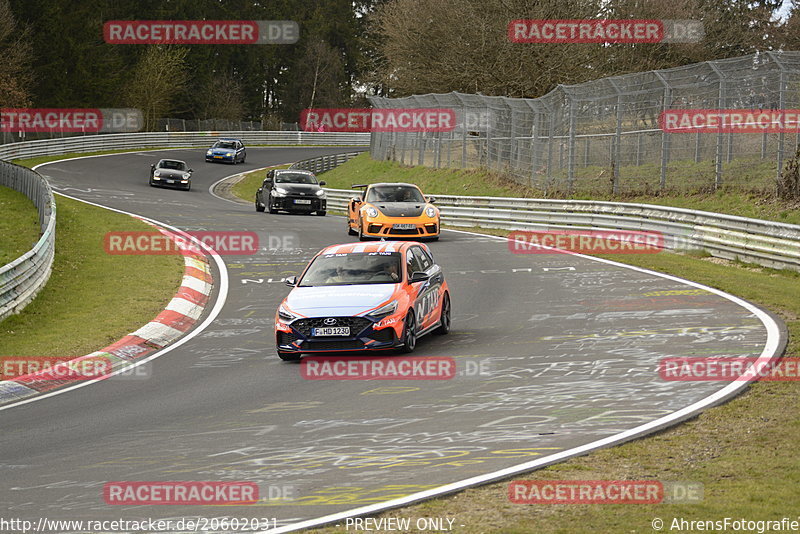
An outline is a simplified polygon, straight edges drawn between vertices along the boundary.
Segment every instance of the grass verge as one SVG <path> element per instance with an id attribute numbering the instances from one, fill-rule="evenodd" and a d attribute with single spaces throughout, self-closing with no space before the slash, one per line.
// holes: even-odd
<path id="1" fill-rule="evenodd" d="M 172 298 L 182 279 L 183 263 L 181 256 L 126 256 L 105 254 L 102 237 L 109 231 L 153 231 L 151 227 L 134 218 L 57 196 L 56 254 L 51 277 L 36 299 L 19 314 L 10 317 L 0 323 L 0 354 L 19 356 L 81 356 L 105 346 L 152 320 Z"/>
<path id="2" fill-rule="evenodd" d="M 4 266 L 27 252 L 35 245 L 39 238 L 40 232 L 37 210 L 31 200 L 27 198 L 24 194 L 4 186 L 0 186 L 0 267 Z"/>
<path id="3" fill-rule="evenodd" d="M 365 153 L 324 174 L 324 179 L 330 188 L 349 189 L 354 183 L 395 182 L 410 182 L 419 185 L 426 194 L 466 195 L 471 196 L 505 196 L 529 198 L 546 198 L 545 192 L 522 185 L 497 172 L 478 169 L 437 169 L 425 167 L 408 167 L 395 162 L 373 160 Z M 721 190 L 717 192 L 690 194 L 671 192 L 655 195 L 633 194 L 613 195 L 609 194 L 574 195 L 567 198 L 632 202 L 654 204 L 717 212 L 800 225 L 800 202 L 791 203 L 755 193 Z"/>
<path id="4" fill-rule="evenodd" d="M 266 175 L 266 170 L 261 169 L 246 173 L 244 178 L 235 184 L 231 189 L 234 195 L 245 200 L 254 201 L 255 193 L 261 185 Z M 273 167 L 277 169 L 283 169 L 287 168 L 291 165 L 289 164 Z"/>

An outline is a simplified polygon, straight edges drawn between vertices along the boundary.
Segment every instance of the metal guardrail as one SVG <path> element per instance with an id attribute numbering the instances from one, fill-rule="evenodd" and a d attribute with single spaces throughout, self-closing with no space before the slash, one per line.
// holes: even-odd
<path id="1" fill-rule="evenodd" d="M 350 152 L 348 153 L 332 154 L 310 159 L 302 160 L 292 164 L 290 168 L 297 169 L 307 170 L 317 174 L 329 171 L 336 167 L 345 163 L 351 159 L 363 153 L 361 152 Z"/>
<path id="2" fill-rule="evenodd" d="M 247 145 L 319 145 L 352 146 L 369 145 L 370 133 L 360 133 L 269 131 L 221 131 L 219 132 L 151 132 L 98 135 L 31 141 L 0 145 L 0 159 L 9 160 L 72 153 L 128 149 L 141 149 L 163 147 L 209 147 L 217 138 L 228 137 L 240 138 Z"/>
<path id="3" fill-rule="evenodd" d="M 663 235 L 665 248 L 673 250 L 704 250 L 713 256 L 752 263 L 773 268 L 800 271 L 800 226 L 722 214 L 656 205 L 574 200 L 562 200 L 436 195 L 436 205 L 440 207 L 443 224 L 454 226 L 495 228 L 509 230 L 552 230 L 575 229 L 630 230 L 657 232 Z M 330 211 L 346 211 L 349 199 L 362 192 L 352 190 L 326 189 Z"/>
<path id="4" fill-rule="evenodd" d="M 21 311 L 45 285 L 50 275 L 54 258 L 55 244 L 56 207 L 52 191 L 45 179 L 35 171 L 0 160 L 0 185 L 4 185 L 22 193 L 32 200 L 38 211 L 41 234 L 40 238 L 30 251 L 5 266 L 0 267 L 0 321 L 12 314 Z"/>

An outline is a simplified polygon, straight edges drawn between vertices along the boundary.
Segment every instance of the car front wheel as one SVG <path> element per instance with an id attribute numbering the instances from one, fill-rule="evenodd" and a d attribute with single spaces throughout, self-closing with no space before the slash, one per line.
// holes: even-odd
<path id="1" fill-rule="evenodd" d="M 412 310 L 406 318 L 405 323 L 403 337 L 403 344 L 401 350 L 405 353 L 411 353 L 416 349 L 417 337 L 414 311 Z"/>
<path id="2" fill-rule="evenodd" d="M 449 294 L 445 293 L 442 305 L 439 327 L 432 332 L 437 335 L 445 335 L 450 332 L 451 324 L 451 307 Z"/>
<path id="3" fill-rule="evenodd" d="M 268 198 L 267 208 L 269 213 L 273 214 L 277 213 L 277 211 L 274 207 L 274 205 L 273 200 L 271 195 L 269 195 Z"/>

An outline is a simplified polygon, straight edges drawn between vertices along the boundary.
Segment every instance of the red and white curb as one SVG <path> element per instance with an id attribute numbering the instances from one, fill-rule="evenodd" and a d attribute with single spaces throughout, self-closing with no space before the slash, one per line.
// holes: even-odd
<path id="1" fill-rule="evenodd" d="M 103 359 L 112 364 L 108 374 L 97 379 L 107 378 L 116 370 L 166 347 L 178 339 L 194 326 L 202 315 L 209 300 L 213 285 L 213 280 L 208 257 L 200 253 L 188 250 L 182 244 L 186 240 L 176 240 L 176 233 L 157 226 L 147 221 L 141 220 L 156 227 L 158 231 L 172 239 L 182 250 L 184 261 L 184 273 L 181 286 L 166 308 L 147 324 L 112 344 L 96 352 L 70 360 L 67 364 L 70 368 L 77 370 L 80 361 Z M 78 378 L 56 378 L 50 370 L 44 370 L 0 382 L 0 405 L 21 400 L 68 386 L 86 379 Z"/>

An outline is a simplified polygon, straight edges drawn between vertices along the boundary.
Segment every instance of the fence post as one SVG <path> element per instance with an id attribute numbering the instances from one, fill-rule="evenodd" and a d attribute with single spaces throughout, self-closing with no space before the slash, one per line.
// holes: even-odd
<path id="1" fill-rule="evenodd" d="M 715 177 L 714 190 L 718 190 L 722 186 L 723 154 L 724 134 L 721 130 L 717 135 L 715 170 Z M 717 109 L 724 109 L 726 105 L 726 88 L 724 75 L 714 62 L 707 62 L 708 64 L 718 77 L 719 81 L 718 102 Z"/>
<path id="2" fill-rule="evenodd" d="M 615 135 L 612 144 L 612 194 L 616 195 L 618 193 L 619 183 L 621 145 L 622 125 L 622 112 L 623 108 L 622 97 L 622 93 L 613 79 L 610 78 L 609 81 L 617 93 L 616 114 L 616 126 Z"/>
<path id="3" fill-rule="evenodd" d="M 661 162 L 659 188 L 660 192 L 664 190 L 666 186 L 666 177 L 670 154 L 670 134 L 663 130 L 662 129 L 661 150 Z M 655 75 L 657 76 L 664 86 L 664 90 L 662 111 L 666 111 L 671 105 L 672 96 L 671 95 L 671 88 L 668 82 L 660 72 L 654 71 Z"/>
<path id="4" fill-rule="evenodd" d="M 785 94 L 787 82 L 786 77 L 786 68 L 777 55 L 773 51 L 768 51 L 767 54 L 780 69 L 779 82 L 779 89 L 778 110 L 785 110 Z M 785 154 L 785 133 L 781 131 L 778 135 L 777 164 L 776 175 L 776 185 L 781 176 Z"/>

